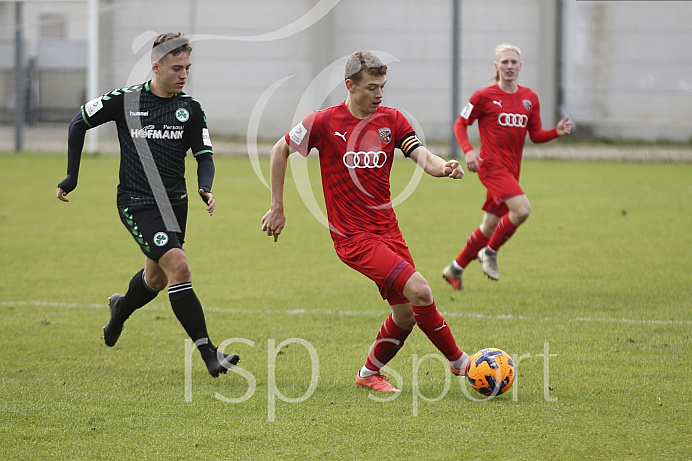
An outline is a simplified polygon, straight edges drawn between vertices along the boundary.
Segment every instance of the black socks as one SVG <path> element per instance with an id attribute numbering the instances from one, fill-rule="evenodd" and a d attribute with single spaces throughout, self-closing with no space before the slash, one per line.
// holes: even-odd
<path id="1" fill-rule="evenodd" d="M 205 348 L 214 351 L 216 350 L 209 339 L 203 309 L 201 304 L 192 287 L 191 281 L 170 286 L 168 290 L 171 306 L 177 318 L 191 339 L 195 342 L 203 356 L 208 352 Z M 198 342 L 203 343 L 201 340 L 207 338 L 206 344 L 198 344 Z"/>
<path id="2" fill-rule="evenodd" d="M 119 307 L 123 322 L 136 310 L 142 307 L 151 301 L 158 295 L 158 291 L 148 285 L 146 282 L 144 274 L 144 268 L 132 277 L 127 292 L 120 302 Z"/>

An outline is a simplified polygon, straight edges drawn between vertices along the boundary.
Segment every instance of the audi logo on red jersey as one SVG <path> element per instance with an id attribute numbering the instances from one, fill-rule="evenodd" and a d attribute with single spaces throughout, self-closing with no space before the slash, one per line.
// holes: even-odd
<path id="1" fill-rule="evenodd" d="M 498 117 L 498 122 L 501 126 L 508 127 L 512 127 L 525 128 L 528 123 L 528 116 L 524 114 L 501 113 Z"/>
<path id="2" fill-rule="evenodd" d="M 343 154 L 343 162 L 346 167 L 350 169 L 361 168 L 379 168 L 383 167 L 387 160 L 387 156 L 385 152 L 381 151 L 370 151 L 366 152 L 362 151 L 356 152 L 350 151 Z"/>

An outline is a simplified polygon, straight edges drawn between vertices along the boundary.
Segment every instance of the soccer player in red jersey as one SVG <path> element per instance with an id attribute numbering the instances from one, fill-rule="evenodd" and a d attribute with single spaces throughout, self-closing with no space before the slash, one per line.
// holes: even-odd
<path id="1" fill-rule="evenodd" d="M 413 260 L 400 230 L 391 202 L 389 177 L 396 148 L 415 161 L 431 176 L 461 179 L 464 173 L 457 160 L 447 161 L 433 154 L 422 145 L 408 121 L 399 111 L 382 105 L 383 91 L 386 81 L 387 66 L 369 51 L 358 51 L 350 56 L 345 67 L 346 100 L 342 103 L 310 114 L 276 143 L 271 152 L 271 207 L 262 219 L 262 230 L 277 240 L 285 225 L 283 194 L 288 157 L 294 149 L 306 157 L 313 147 L 319 151 L 322 182 L 331 235 L 337 254 L 344 263 L 373 280 L 391 307 L 391 313 L 380 329 L 375 342 L 363 366 L 356 376 L 356 386 L 387 392 L 398 392 L 379 371 L 395 356 L 416 324 L 448 360 L 453 374 L 464 375 L 469 358 L 457 345 L 450 329 L 436 307 L 429 283 L 415 268 Z"/>
<path id="2" fill-rule="evenodd" d="M 571 123 L 566 116 L 551 130 L 542 129 L 538 96 L 531 89 L 517 85 L 517 79 L 522 66 L 520 49 L 514 45 L 503 44 L 496 47 L 496 84 L 475 92 L 455 123 L 454 130 L 457 139 L 464 153 L 467 166 L 470 171 L 478 173 L 480 180 L 487 190 L 486 200 L 482 208 L 485 212 L 481 225 L 472 233 L 463 249 L 456 259 L 443 270 L 443 277 L 456 290 L 463 290 L 462 275 L 468 264 L 478 258 L 486 275 L 493 280 L 499 280 L 499 271 L 497 265 L 497 253 L 500 248 L 528 218 L 531 210 L 530 203 L 519 184 L 520 169 L 526 132 L 534 143 L 543 143 L 571 133 Z M 467 127 L 478 120 L 482 148 L 477 154 L 469 141 Z"/>

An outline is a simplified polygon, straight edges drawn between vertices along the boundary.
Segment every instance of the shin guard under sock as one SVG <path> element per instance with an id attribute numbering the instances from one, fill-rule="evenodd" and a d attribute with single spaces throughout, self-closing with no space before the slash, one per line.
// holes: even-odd
<path id="1" fill-rule="evenodd" d="M 478 227 L 469 237 L 465 246 L 456 259 L 456 261 L 462 268 L 466 268 L 468 264 L 477 258 L 478 252 L 488 244 L 489 238 L 484 235 Z"/>
<path id="2" fill-rule="evenodd" d="M 393 320 L 392 314 L 390 314 L 381 327 L 376 338 L 375 342 L 372 347 L 364 366 L 371 371 L 378 371 L 393 358 L 403 345 L 411 330 L 405 330 L 398 326 Z"/>
<path id="3" fill-rule="evenodd" d="M 159 292 L 147 284 L 144 273 L 144 268 L 132 277 L 128 289 L 125 295 L 121 300 L 119 305 L 121 314 L 124 322 L 136 310 L 142 307 L 151 301 L 157 296 Z"/>
<path id="4" fill-rule="evenodd" d="M 173 310 L 180 323 L 193 341 L 197 344 L 197 341 L 204 338 L 208 338 L 206 323 L 202 306 L 192 287 L 191 281 L 174 285 L 169 287 L 169 299 Z M 210 346 L 212 341 L 207 341 Z"/>
<path id="5" fill-rule="evenodd" d="M 518 227 L 512 223 L 509 217 L 509 213 L 507 213 L 499 221 L 487 245 L 491 250 L 496 251 L 512 237 Z"/>
<path id="6" fill-rule="evenodd" d="M 442 354 L 451 362 L 458 360 L 463 355 L 463 351 L 457 346 L 451 330 L 447 325 L 444 319 L 438 311 L 434 302 L 430 305 L 426 306 L 413 306 L 414 317 L 418 326 L 426 335 Z"/>

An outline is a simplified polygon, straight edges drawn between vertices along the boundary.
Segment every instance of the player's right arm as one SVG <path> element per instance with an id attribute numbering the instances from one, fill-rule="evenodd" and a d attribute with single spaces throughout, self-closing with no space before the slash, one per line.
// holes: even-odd
<path id="1" fill-rule="evenodd" d="M 313 146 L 311 142 L 314 131 L 319 131 L 317 122 L 318 112 L 314 111 L 306 117 L 288 133 L 279 140 L 272 149 L 270 161 L 271 205 L 269 210 L 262 219 L 262 229 L 269 236 L 273 236 L 275 243 L 285 225 L 286 219 L 284 212 L 284 186 L 289 154 L 295 151 L 299 152 L 302 156 L 307 156 Z"/>
<path id="2" fill-rule="evenodd" d="M 87 130 L 112 120 L 122 115 L 122 93 L 112 92 L 107 95 L 96 98 L 81 106 L 80 111 L 73 119 L 68 130 L 68 165 L 66 178 L 58 184 L 56 194 L 58 199 L 64 202 L 68 202 L 66 195 L 76 188 L 85 136 Z M 114 97 L 114 93 L 121 97 Z"/>
<path id="3" fill-rule="evenodd" d="M 454 124 L 454 131 L 456 138 L 464 153 L 466 164 L 469 171 L 478 173 L 479 169 L 479 163 L 478 165 L 479 158 L 476 152 L 471 145 L 468 137 L 467 126 L 461 115 Z"/>
<path id="4" fill-rule="evenodd" d="M 478 117 L 480 109 L 480 92 L 476 91 L 472 96 L 468 103 L 464 108 L 457 119 L 453 128 L 455 136 L 464 154 L 468 170 L 477 173 L 479 172 L 479 157 L 470 142 L 468 135 L 468 126 L 472 124 Z"/>
<path id="5" fill-rule="evenodd" d="M 262 219 L 262 231 L 266 232 L 268 236 L 273 236 L 276 242 L 285 225 L 286 219 L 284 212 L 284 186 L 288 160 L 291 150 L 290 146 L 283 136 L 275 145 L 272 149 L 270 161 L 271 201 L 270 208 Z"/>
<path id="6" fill-rule="evenodd" d="M 65 179 L 59 183 L 56 193 L 58 199 L 64 202 L 68 202 L 66 195 L 76 188 L 85 136 L 86 131 L 90 128 L 83 119 L 81 112 L 75 116 L 70 124 L 68 131 L 68 160 L 67 175 Z"/>

